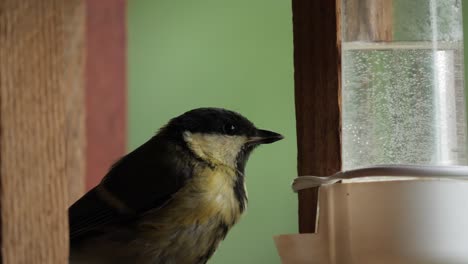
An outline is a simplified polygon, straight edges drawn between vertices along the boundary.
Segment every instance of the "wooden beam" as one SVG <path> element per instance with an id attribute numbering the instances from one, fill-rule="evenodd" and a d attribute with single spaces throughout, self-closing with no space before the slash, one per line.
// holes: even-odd
<path id="1" fill-rule="evenodd" d="M 126 73 L 126 0 L 87 0 L 87 28 L 86 99 L 87 151 L 86 149 L 87 163 L 86 173 L 87 177 L 86 184 L 87 189 L 94 187 L 102 178 L 114 162 L 126 152 L 126 145 L 127 129 L 126 120 L 127 106 L 126 101 L 127 93 L 126 88 L 127 84 Z"/>
<path id="2" fill-rule="evenodd" d="M 74 200 L 73 194 L 81 193 L 83 188 L 84 160 L 84 120 L 82 55 L 84 31 L 84 9 L 83 2 L 78 0 L 21 0 L 2 0 L 0 5 L 0 165 L 1 263 L 68 263 L 68 227 L 67 210 L 70 200 Z"/>
<path id="3" fill-rule="evenodd" d="M 319 0 L 315 1 L 305 0 L 293 0 L 294 61 L 295 71 L 295 92 L 298 148 L 298 175 L 314 175 L 321 176 L 330 175 L 341 170 L 340 117 L 340 83 L 341 67 L 339 17 L 339 1 Z M 303 233 L 315 231 L 317 211 L 317 188 L 299 192 L 299 231 Z"/>

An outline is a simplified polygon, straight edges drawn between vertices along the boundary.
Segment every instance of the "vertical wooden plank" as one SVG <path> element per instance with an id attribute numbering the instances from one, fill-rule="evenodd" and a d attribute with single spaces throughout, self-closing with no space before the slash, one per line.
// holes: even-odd
<path id="1" fill-rule="evenodd" d="M 82 76 L 82 50 L 84 27 L 84 7 L 81 0 L 21 0 L 2 0 L 0 4 L 0 163 L 1 243 L 2 263 L 68 263 L 68 227 L 67 210 L 69 202 L 68 185 L 70 179 L 70 193 L 78 192 L 83 185 L 81 176 L 84 171 L 83 146 L 84 132 Z"/>
<path id="2" fill-rule="evenodd" d="M 126 116 L 127 109 L 126 100 L 127 93 L 126 88 L 127 84 L 126 73 L 126 0 L 87 0 L 87 28 L 86 99 L 87 149 L 86 153 L 87 159 L 87 167 L 86 171 L 87 179 L 86 183 L 87 189 L 94 187 L 101 179 L 110 167 L 126 150 L 126 139 L 127 135 Z"/>
<path id="3" fill-rule="evenodd" d="M 293 0 L 294 61 L 295 71 L 295 92 L 298 146 L 298 175 L 314 175 L 321 176 L 330 175 L 341 170 L 340 117 L 340 84 L 341 64 L 339 29 L 339 1 L 319 0 L 315 1 L 305 0 Z M 317 189 L 300 191 L 299 196 L 299 231 L 302 233 L 315 231 L 317 211 Z"/>
<path id="4" fill-rule="evenodd" d="M 86 162 L 86 130 L 85 117 L 86 113 L 85 104 L 85 44 L 86 38 L 85 34 L 86 20 L 85 2 L 73 0 L 69 3 L 64 3 L 64 48 L 63 55 L 64 57 L 63 79 L 62 83 L 66 99 L 65 111 L 64 115 L 66 119 L 65 129 L 66 135 L 66 173 L 68 180 L 68 205 L 72 204 L 83 195 L 85 190 Z"/>

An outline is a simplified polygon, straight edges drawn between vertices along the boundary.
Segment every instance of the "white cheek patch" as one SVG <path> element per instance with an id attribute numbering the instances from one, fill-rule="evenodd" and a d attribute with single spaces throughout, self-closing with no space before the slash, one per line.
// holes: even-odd
<path id="1" fill-rule="evenodd" d="M 212 163 L 220 163 L 234 168 L 236 165 L 236 158 L 243 146 L 247 141 L 247 137 L 243 136 L 234 136 L 214 134 L 198 133 L 191 133 L 187 131 L 183 133 L 184 139 L 193 152 L 201 158 Z"/>

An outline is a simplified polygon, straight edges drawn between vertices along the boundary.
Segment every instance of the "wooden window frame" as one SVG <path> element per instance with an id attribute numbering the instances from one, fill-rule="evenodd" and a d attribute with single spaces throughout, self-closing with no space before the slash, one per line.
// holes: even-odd
<path id="1" fill-rule="evenodd" d="M 307 175 L 326 176 L 331 175 L 341 170 L 341 117 L 340 113 L 341 97 L 340 89 L 341 85 L 340 8 L 341 0 L 319 0 L 315 1 L 305 0 L 292 0 L 293 16 L 295 87 L 296 117 L 297 122 L 298 172 L 299 176 Z M 299 232 L 304 233 L 313 233 L 316 229 L 318 188 L 299 191 Z"/>

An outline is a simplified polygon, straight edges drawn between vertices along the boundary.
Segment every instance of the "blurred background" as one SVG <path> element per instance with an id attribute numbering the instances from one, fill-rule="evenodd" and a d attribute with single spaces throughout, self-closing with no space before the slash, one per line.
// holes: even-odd
<path id="1" fill-rule="evenodd" d="M 207 106 L 222 107 L 238 111 L 247 117 L 259 127 L 276 131 L 285 135 L 286 139 L 275 144 L 259 147 L 251 157 L 246 169 L 246 179 L 249 197 L 248 211 L 228 235 L 209 263 L 280 263 L 272 237 L 279 234 L 297 232 L 297 199 L 289 187 L 296 174 L 296 139 L 295 131 L 291 2 L 287 0 L 229 0 L 225 1 L 209 0 L 192 1 L 188 0 L 173 1 L 169 0 L 137 0 L 128 2 L 128 117 L 128 150 L 132 150 L 144 142 L 171 118 L 193 108 Z"/>
<path id="2" fill-rule="evenodd" d="M 40 257 L 46 263 L 60 263 L 68 258 L 68 226 L 66 208 L 86 191 L 96 185 L 105 174 L 111 164 L 146 141 L 171 118 L 197 107 L 222 107 L 240 112 L 260 127 L 281 133 L 287 138 L 275 144 L 261 147 L 252 155 L 246 169 L 249 204 L 248 211 L 228 235 L 209 263 L 217 264 L 246 263 L 280 263 L 272 237 L 279 234 L 298 233 L 297 197 L 291 190 L 291 182 L 297 175 L 297 153 L 294 93 L 293 38 L 291 0 L 180 0 L 176 1 L 166 0 L 43 0 L 5 0 L 0 4 L 0 43 L 0 95 L 0 110 L 1 205 L 2 255 L 2 260 L 18 259 L 18 263 L 33 263 Z M 400 1 L 404 7 L 418 9 L 418 3 L 430 0 Z M 468 0 L 462 0 L 464 14 L 468 17 Z M 464 19 L 464 33 L 468 36 L 468 19 Z M 316 41 L 321 41 L 321 36 L 316 36 Z"/>

